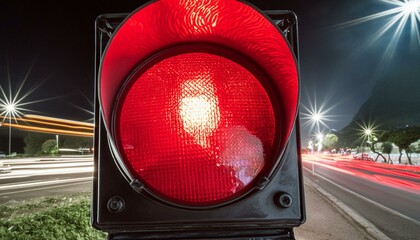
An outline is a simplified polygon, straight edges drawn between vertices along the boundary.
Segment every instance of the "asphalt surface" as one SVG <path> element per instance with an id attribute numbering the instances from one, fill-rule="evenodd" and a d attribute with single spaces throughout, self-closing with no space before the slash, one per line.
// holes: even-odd
<path id="1" fill-rule="evenodd" d="M 400 183 L 404 183 L 406 177 L 392 176 L 396 178 L 393 182 L 369 181 L 373 179 L 382 179 L 383 172 L 376 172 L 363 170 L 363 177 L 359 177 L 356 171 L 348 173 L 347 170 L 351 170 L 352 167 L 340 168 L 340 164 L 326 165 L 315 165 L 314 170 L 315 175 L 312 175 L 312 164 L 305 162 L 304 165 L 307 170 L 305 176 L 313 181 L 324 189 L 329 193 L 337 198 L 343 203 L 358 213 L 375 226 L 383 233 L 391 239 L 419 239 L 420 233 L 420 192 L 417 192 L 416 186 L 409 183 L 405 185 Z M 414 174 L 415 179 L 410 179 L 416 184 L 416 177 Z M 373 178 L 366 177 L 366 174 L 370 174 Z M 402 186 L 408 186 L 406 190 Z M 353 168 L 359 168 L 357 165 Z M 390 172 L 385 173 L 390 175 Z M 393 184 L 396 181 L 397 185 Z"/>
<path id="2" fill-rule="evenodd" d="M 92 180 L 93 162 L 92 157 L 78 157 L 76 158 L 41 158 L 19 159 L 7 159 L 1 160 L 5 166 L 10 167 L 10 172 L 0 174 L 0 203 L 11 201 L 15 201 L 26 200 L 37 197 L 57 195 L 86 191 L 90 191 L 92 187 Z"/>

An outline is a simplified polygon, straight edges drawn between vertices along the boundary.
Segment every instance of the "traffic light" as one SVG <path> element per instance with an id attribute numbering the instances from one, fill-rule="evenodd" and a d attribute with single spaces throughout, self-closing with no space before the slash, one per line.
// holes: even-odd
<path id="1" fill-rule="evenodd" d="M 284 10 L 264 12 L 246 2 L 233 0 L 158 0 L 142 6 L 130 14 L 106 14 L 98 17 L 96 23 L 96 49 L 95 156 L 92 220 L 93 226 L 109 233 L 109 239 L 232 239 L 294 239 L 293 228 L 302 224 L 305 218 L 298 118 L 299 86 L 297 59 L 297 20 L 294 13 Z"/>

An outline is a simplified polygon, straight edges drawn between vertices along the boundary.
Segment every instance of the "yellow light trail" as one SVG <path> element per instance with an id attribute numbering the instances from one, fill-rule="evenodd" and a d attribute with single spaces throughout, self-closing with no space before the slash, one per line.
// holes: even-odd
<path id="1" fill-rule="evenodd" d="M 12 124 L 7 123 L 3 123 L 2 126 L 10 126 L 14 128 L 23 130 L 39 132 L 45 133 L 58 134 L 69 135 L 78 136 L 91 137 L 93 136 L 93 132 L 88 132 L 74 131 L 58 129 L 41 127 L 37 127 L 25 125 L 16 124 L 12 123 Z"/>
<path id="2" fill-rule="evenodd" d="M 28 115 L 24 115 L 25 118 L 34 119 L 38 119 L 47 121 L 52 122 L 56 122 L 65 123 L 69 124 L 76 125 L 84 126 L 93 128 L 95 126 L 91 123 L 88 123 L 79 121 L 69 120 L 66 119 L 49 117 L 38 115 L 26 114 Z"/>
<path id="3" fill-rule="evenodd" d="M 0 116 L 0 119 L 3 119 L 0 124 L 0 126 L 5 126 L 14 128 L 22 130 L 40 132 L 45 133 L 58 134 L 78 136 L 89 137 L 93 137 L 93 124 L 89 123 L 59 118 L 48 117 L 44 116 L 36 115 L 25 115 L 24 117 L 16 118 L 12 118 L 15 123 L 12 123 L 8 121 L 11 118 L 8 116 Z M 20 121 L 26 124 L 19 124 Z"/>
<path id="4" fill-rule="evenodd" d="M 27 123 L 27 124 L 32 123 L 38 123 L 44 125 L 51 125 L 51 126 L 68 128 L 77 129 L 91 131 L 93 131 L 93 124 L 68 120 L 66 121 L 62 121 L 62 122 L 74 124 L 73 125 L 57 123 L 45 121 L 31 119 L 26 117 L 26 115 L 25 114 L 24 118 L 12 118 L 12 120 L 16 122 L 21 121 Z M 9 117 L 0 116 L 0 118 L 7 119 L 9 119 Z M 6 125 L 7 121 L 4 121 L 4 125 Z"/>

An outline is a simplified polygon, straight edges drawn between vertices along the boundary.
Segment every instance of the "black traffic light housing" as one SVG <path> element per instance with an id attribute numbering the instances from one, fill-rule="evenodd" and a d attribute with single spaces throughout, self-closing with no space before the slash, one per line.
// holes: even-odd
<path id="1" fill-rule="evenodd" d="M 95 228 L 108 232 L 110 239 L 205 239 L 213 238 L 230 239 L 294 239 L 293 228 L 302 224 L 305 220 L 305 213 L 302 172 L 301 167 L 299 123 L 297 117 L 293 129 L 272 179 L 263 185 L 260 190 L 232 203 L 223 206 L 200 209 L 177 207 L 166 203 L 145 194 L 136 191 L 136 182 L 130 182 L 124 175 L 120 165 L 116 161 L 112 152 L 98 98 L 98 87 L 95 88 L 95 124 L 94 163 L 95 163 L 92 212 L 92 224 Z M 96 21 L 96 45 L 95 78 L 96 86 L 100 64 L 105 48 L 113 33 L 128 14 L 105 14 L 98 17 Z M 264 12 L 283 33 L 296 56 L 298 56 L 297 19 L 293 12 L 280 10 Z"/>

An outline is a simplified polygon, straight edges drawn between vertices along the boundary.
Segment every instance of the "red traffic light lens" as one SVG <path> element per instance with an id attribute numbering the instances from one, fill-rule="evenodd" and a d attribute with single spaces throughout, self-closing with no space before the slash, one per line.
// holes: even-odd
<path id="1" fill-rule="evenodd" d="M 99 95 L 102 115 L 113 152 L 121 169 L 130 181 L 137 179 L 144 184 L 149 193 L 177 204 L 192 206 L 204 206 L 223 204 L 251 190 L 262 177 L 270 177 L 266 173 L 271 172 L 279 159 L 278 153 L 284 149 L 294 125 L 298 103 L 298 77 L 295 59 L 281 32 L 257 10 L 241 1 L 231 0 L 161 0 L 149 3 L 132 13 L 115 31 L 102 57 L 99 75 Z M 179 47 L 185 50 L 167 55 L 162 53 Z M 206 46 L 207 50 L 201 51 L 193 46 Z M 208 49 L 219 49 L 214 53 Z"/>
<path id="2" fill-rule="evenodd" d="M 175 55 L 159 61 L 132 79 L 122 95 L 119 106 L 120 113 L 116 119 L 118 140 L 123 158 L 142 183 L 155 194 L 184 205 L 204 205 L 221 203 L 255 186 L 249 183 L 254 181 L 268 161 L 275 161 L 273 147 L 276 130 L 276 121 L 270 98 L 258 79 L 244 67 L 237 63 L 224 57 L 204 52 L 194 52 Z"/>

